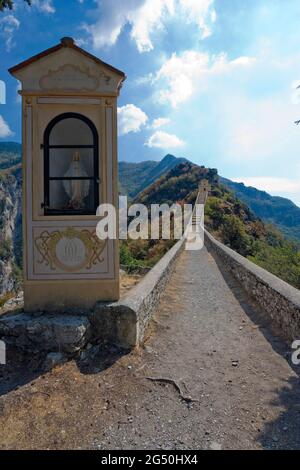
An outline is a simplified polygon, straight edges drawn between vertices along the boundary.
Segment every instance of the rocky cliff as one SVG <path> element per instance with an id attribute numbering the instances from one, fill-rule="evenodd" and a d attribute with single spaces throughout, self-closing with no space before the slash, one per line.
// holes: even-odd
<path id="1" fill-rule="evenodd" d="M 21 210 L 21 164 L 17 165 L 8 169 L 0 171 L 0 298 L 7 293 L 18 289 L 20 282 L 20 268 L 22 261 L 22 239 L 21 232 L 22 228 L 21 219 L 22 215 Z"/>

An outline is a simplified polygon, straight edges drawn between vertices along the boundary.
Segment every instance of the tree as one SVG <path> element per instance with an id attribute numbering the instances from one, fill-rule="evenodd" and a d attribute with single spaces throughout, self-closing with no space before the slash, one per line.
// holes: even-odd
<path id="1" fill-rule="evenodd" d="M 223 225 L 221 230 L 222 238 L 225 244 L 242 255 L 247 257 L 249 250 L 250 240 L 245 230 L 243 223 L 237 216 L 233 215 L 225 215 L 224 218 Z"/>
<path id="2" fill-rule="evenodd" d="M 6 9 L 13 9 L 13 4 L 14 4 L 13 0 L 0 0 L 0 11 L 4 11 Z M 32 1 L 33 0 L 23 0 L 29 5 L 31 5 Z"/>

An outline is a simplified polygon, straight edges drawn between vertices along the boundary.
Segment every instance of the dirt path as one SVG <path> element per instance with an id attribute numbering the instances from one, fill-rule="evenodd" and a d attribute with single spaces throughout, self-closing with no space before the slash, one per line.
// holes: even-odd
<path id="1" fill-rule="evenodd" d="M 118 349 L 105 349 L 91 362 L 71 362 L 45 375 L 31 374 L 28 365 L 26 383 L 16 390 L 18 371 L 5 372 L 1 381 L 3 394 L 0 400 L 0 447 L 6 449 L 24 448 L 159 449 L 246 449 L 267 448 L 300 449 L 300 384 L 298 375 L 300 368 L 293 370 L 289 363 L 290 349 L 279 339 L 270 333 L 269 328 L 251 306 L 248 299 L 233 279 L 221 270 L 212 256 L 205 249 L 200 252 L 183 252 L 162 298 L 145 347 L 121 358 Z M 151 380 L 144 377 L 171 379 L 172 382 Z"/>

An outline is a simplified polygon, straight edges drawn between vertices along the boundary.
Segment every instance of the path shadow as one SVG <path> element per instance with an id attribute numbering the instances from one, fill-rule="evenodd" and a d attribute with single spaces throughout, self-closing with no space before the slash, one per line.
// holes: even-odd
<path id="1" fill-rule="evenodd" d="M 270 344 L 275 352 L 279 354 L 287 360 L 289 364 L 296 374 L 300 376 L 300 368 L 292 364 L 291 359 L 292 350 L 282 336 L 280 330 L 267 316 L 260 305 L 245 291 L 243 287 L 238 281 L 225 267 L 221 259 L 211 250 L 207 249 L 208 251 L 215 261 L 224 280 L 243 310 L 253 323 L 258 326 L 259 329 Z"/>
<path id="2" fill-rule="evenodd" d="M 47 353 L 31 354 L 27 354 L 11 345 L 7 343 L 6 358 L 6 365 L 0 364 L 0 397 L 5 395 L 12 391 L 20 388 L 25 385 L 34 381 L 41 376 L 44 376 L 50 371 L 45 369 L 45 362 Z M 83 351 L 75 357 L 71 357 L 66 360 L 74 360 L 81 374 L 97 374 L 113 366 L 120 358 L 129 353 L 129 351 L 108 343 L 95 345 L 90 348 Z"/>
<path id="3" fill-rule="evenodd" d="M 277 394 L 276 399 L 270 401 L 270 405 L 274 407 L 280 407 L 281 411 L 279 415 L 275 420 L 265 423 L 261 432 L 257 439 L 265 449 L 290 450 L 300 450 L 300 384 L 299 377 L 295 376 L 288 379 L 285 385 L 279 389 L 274 390 L 274 393 Z"/>
<path id="4" fill-rule="evenodd" d="M 23 385 L 32 381 L 42 374 L 41 366 L 45 358 L 38 355 L 26 355 L 11 345 L 6 343 L 6 364 L 0 364 L 0 396 L 3 396 L 13 390 L 19 389 Z"/>
<path id="5" fill-rule="evenodd" d="M 85 350 L 81 354 L 76 360 L 76 364 L 81 373 L 86 375 L 97 374 L 111 367 L 119 360 L 131 352 L 130 350 L 121 348 L 114 344 L 108 343 L 100 344 L 96 344 L 89 349 Z"/>
<path id="6" fill-rule="evenodd" d="M 275 420 L 265 423 L 257 439 L 264 449 L 274 449 L 283 450 L 287 449 L 300 450 L 300 365 L 297 366 L 292 363 L 291 358 L 293 351 L 281 335 L 279 328 L 270 321 L 265 315 L 262 309 L 253 298 L 248 295 L 242 286 L 224 266 L 223 262 L 214 251 L 206 248 L 215 261 L 226 283 L 246 314 L 259 329 L 265 338 L 270 344 L 275 352 L 283 357 L 288 363 L 294 374 L 288 378 L 283 386 L 274 390 L 274 395 L 277 397 L 269 403 L 273 407 L 277 407 L 281 410 L 278 417 Z"/>

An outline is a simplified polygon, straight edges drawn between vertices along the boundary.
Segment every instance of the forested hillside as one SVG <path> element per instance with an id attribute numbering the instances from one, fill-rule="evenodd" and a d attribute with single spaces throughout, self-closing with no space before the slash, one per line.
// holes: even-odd
<path id="1" fill-rule="evenodd" d="M 21 277 L 22 253 L 22 234 L 21 211 L 21 160 L 20 151 L 21 147 L 19 144 L 9 143 L 5 144 L 1 143 L 0 148 L 0 307 L 11 291 L 17 290 L 20 285 Z"/>
<path id="2" fill-rule="evenodd" d="M 231 191 L 219 182 L 216 170 L 202 168 L 187 162 L 174 168 L 137 196 L 136 202 L 141 202 L 147 205 L 155 203 L 194 203 L 197 193 L 198 185 L 202 178 L 207 178 L 213 187 L 205 209 L 205 219 L 206 227 L 217 239 L 257 264 L 294 286 L 300 289 L 300 244 L 286 239 L 282 233 L 271 224 L 266 224 L 251 211 L 249 207 L 235 196 Z M 128 245 L 133 255 L 136 255 L 135 242 L 131 241 Z M 144 243 L 144 258 L 147 258 L 147 243 Z"/>
<path id="3" fill-rule="evenodd" d="M 218 180 L 217 170 L 197 166 L 185 160 L 159 178 L 142 192 L 138 194 L 133 202 L 145 204 L 150 210 L 150 204 L 167 204 L 171 205 L 175 202 L 182 205 L 185 203 L 190 204 L 194 204 L 198 191 L 199 182 L 203 179 L 208 179 L 212 185 L 217 184 Z M 121 264 L 136 266 L 153 266 L 168 250 L 177 240 L 165 240 L 161 239 L 157 240 L 133 240 L 129 239 L 121 243 Z"/>
<path id="4" fill-rule="evenodd" d="M 143 191 L 146 187 L 150 185 L 161 176 L 180 163 L 186 161 L 184 158 L 177 158 L 171 155 L 166 155 L 160 162 L 148 161 L 136 163 L 122 162 L 119 163 L 119 184 L 120 194 L 127 195 L 131 198 L 134 198 L 139 192 Z"/>
<path id="5" fill-rule="evenodd" d="M 0 142 L 0 170 L 5 169 L 7 169 L 21 162 L 21 144 L 16 143 L 12 142 Z"/>
<path id="6" fill-rule="evenodd" d="M 205 219 L 208 230 L 218 239 L 231 248 L 260 266 L 294 286 L 300 289 L 300 244 L 287 239 L 277 228 L 270 224 L 266 224 L 253 213 L 246 204 L 245 204 L 224 186 L 220 185 L 219 187 L 214 188 L 211 195 L 208 199 L 205 210 L 206 215 Z"/>
<path id="7" fill-rule="evenodd" d="M 255 214 L 267 223 L 271 223 L 277 226 L 286 236 L 300 240 L 300 208 L 288 199 L 276 196 L 272 196 L 264 191 L 260 191 L 253 187 L 248 187 L 241 183 L 237 183 L 221 177 L 221 182 L 229 189 L 234 192 L 236 196 L 248 205 Z"/>

